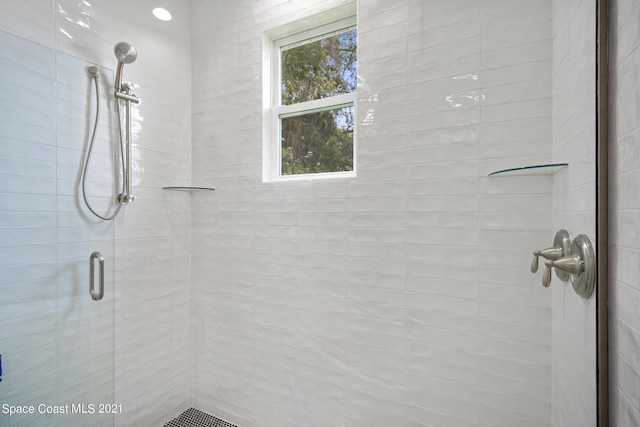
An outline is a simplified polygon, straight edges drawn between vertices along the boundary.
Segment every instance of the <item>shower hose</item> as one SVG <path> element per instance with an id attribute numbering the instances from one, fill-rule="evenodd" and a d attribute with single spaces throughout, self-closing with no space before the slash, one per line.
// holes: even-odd
<path id="1" fill-rule="evenodd" d="M 95 144 L 100 112 L 99 70 L 98 67 L 93 66 L 88 69 L 93 78 L 96 94 L 96 110 L 92 134 L 82 174 L 82 193 L 84 201 L 87 207 L 94 215 L 103 220 L 109 221 L 114 219 L 120 211 L 122 204 L 119 202 L 113 214 L 106 216 L 95 211 L 90 204 L 87 196 L 86 185 L 87 172 Z M 122 144 L 122 138 L 121 123 L 119 102 L 116 98 L 116 111 L 118 118 L 118 129 L 120 153 L 120 159 L 124 159 L 124 154 Z M 124 161 L 121 161 L 122 173 L 124 178 L 125 170 Z M 124 193 L 124 179 L 122 192 Z"/>

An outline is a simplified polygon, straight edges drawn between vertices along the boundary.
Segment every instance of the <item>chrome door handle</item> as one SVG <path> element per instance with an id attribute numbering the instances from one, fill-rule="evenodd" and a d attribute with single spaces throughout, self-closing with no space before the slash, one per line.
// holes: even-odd
<path id="1" fill-rule="evenodd" d="M 90 259 L 90 295 L 94 301 L 98 301 L 102 299 L 104 295 L 104 258 L 100 252 L 95 251 L 91 254 Z M 97 294 L 95 291 L 95 269 L 94 267 L 96 258 L 99 262 L 99 290 Z"/>

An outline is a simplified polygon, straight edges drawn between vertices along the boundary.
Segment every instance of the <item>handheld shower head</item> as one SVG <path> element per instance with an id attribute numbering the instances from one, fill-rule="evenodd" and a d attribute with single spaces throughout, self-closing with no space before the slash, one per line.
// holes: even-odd
<path id="1" fill-rule="evenodd" d="M 133 62 L 137 59 L 137 52 L 135 48 L 130 44 L 125 42 L 120 42 L 115 45 L 114 50 L 115 55 L 118 61 L 118 65 L 115 78 L 115 87 L 116 91 L 120 91 L 122 84 L 122 71 L 125 64 L 129 64 Z"/>
<path id="2" fill-rule="evenodd" d="M 124 42 L 120 42 L 115 45 L 114 50 L 115 55 L 119 62 L 127 64 L 131 63 L 135 61 L 137 57 L 137 52 L 135 48 L 131 44 Z"/>

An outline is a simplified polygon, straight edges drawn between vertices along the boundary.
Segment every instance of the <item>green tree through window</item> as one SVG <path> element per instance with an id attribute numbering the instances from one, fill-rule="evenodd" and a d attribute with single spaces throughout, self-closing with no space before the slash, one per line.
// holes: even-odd
<path id="1" fill-rule="evenodd" d="M 281 174 L 285 175 L 349 171 L 353 170 L 354 158 L 353 140 L 354 122 L 354 108 L 352 102 L 345 104 L 313 109 L 281 116 Z M 281 49 L 281 105 L 291 105 L 356 92 L 357 85 L 356 29 L 349 29 L 336 34 L 291 47 Z"/>

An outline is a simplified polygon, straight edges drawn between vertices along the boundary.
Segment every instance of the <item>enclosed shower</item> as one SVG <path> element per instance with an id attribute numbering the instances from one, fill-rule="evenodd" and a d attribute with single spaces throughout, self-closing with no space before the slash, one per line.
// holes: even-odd
<path id="1" fill-rule="evenodd" d="M 570 0 L 509 1 L 343 0 L 173 0 L 170 21 L 159 22 L 151 13 L 156 1 L 73 0 L 0 2 L 0 80 L 0 427 L 160 427 L 205 419 L 199 410 L 237 427 L 386 427 L 390 426 L 507 427 L 596 426 L 595 295 L 579 296 L 557 275 L 555 258 L 532 269 L 532 254 L 548 255 L 557 231 L 565 229 L 571 241 L 585 234 L 596 247 L 594 202 L 595 3 Z M 357 13 L 356 176 L 291 182 L 262 182 L 266 87 L 273 68 L 266 53 L 286 31 L 303 32 L 315 27 L 312 17 Z M 563 168 L 536 168 L 537 175 L 494 172 L 561 163 Z"/>
<path id="2" fill-rule="evenodd" d="M 88 200 L 86 186 L 88 169 L 93 151 L 100 118 L 100 88 L 99 84 L 100 72 L 98 66 L 91 66 L 87 69 L 93 79 L 96 95 L 96 102 L 94 123 L 82 175 L 82 194 L 86 206 L 94 215 L 103 220 L 113 220 L 118 214 L 122 206 L 134 200 L 131 188 L 131 103 L 139 104 L 140 99 L 132 93 L 134 86 L 131 82 L 122 82 L 122 76 L 124 65 L 133 63 L 137 57 L 137 51 L 133 46 L 125 42 L 121 42 L 115 45 L 114 52 L 118 62 L 114 87 L 114 97 L 116 109 L 118 131 L 117 136 L 119 152 L 119 162 L 121 166 L 122 190 L 117 197 L 118 203 L 113 213 L 106 216 L 95 211 Z M 124 116 L 124 136 L 123 138 L 122 115 L 120 109 L 121 100 L 125 103 Z"/>

